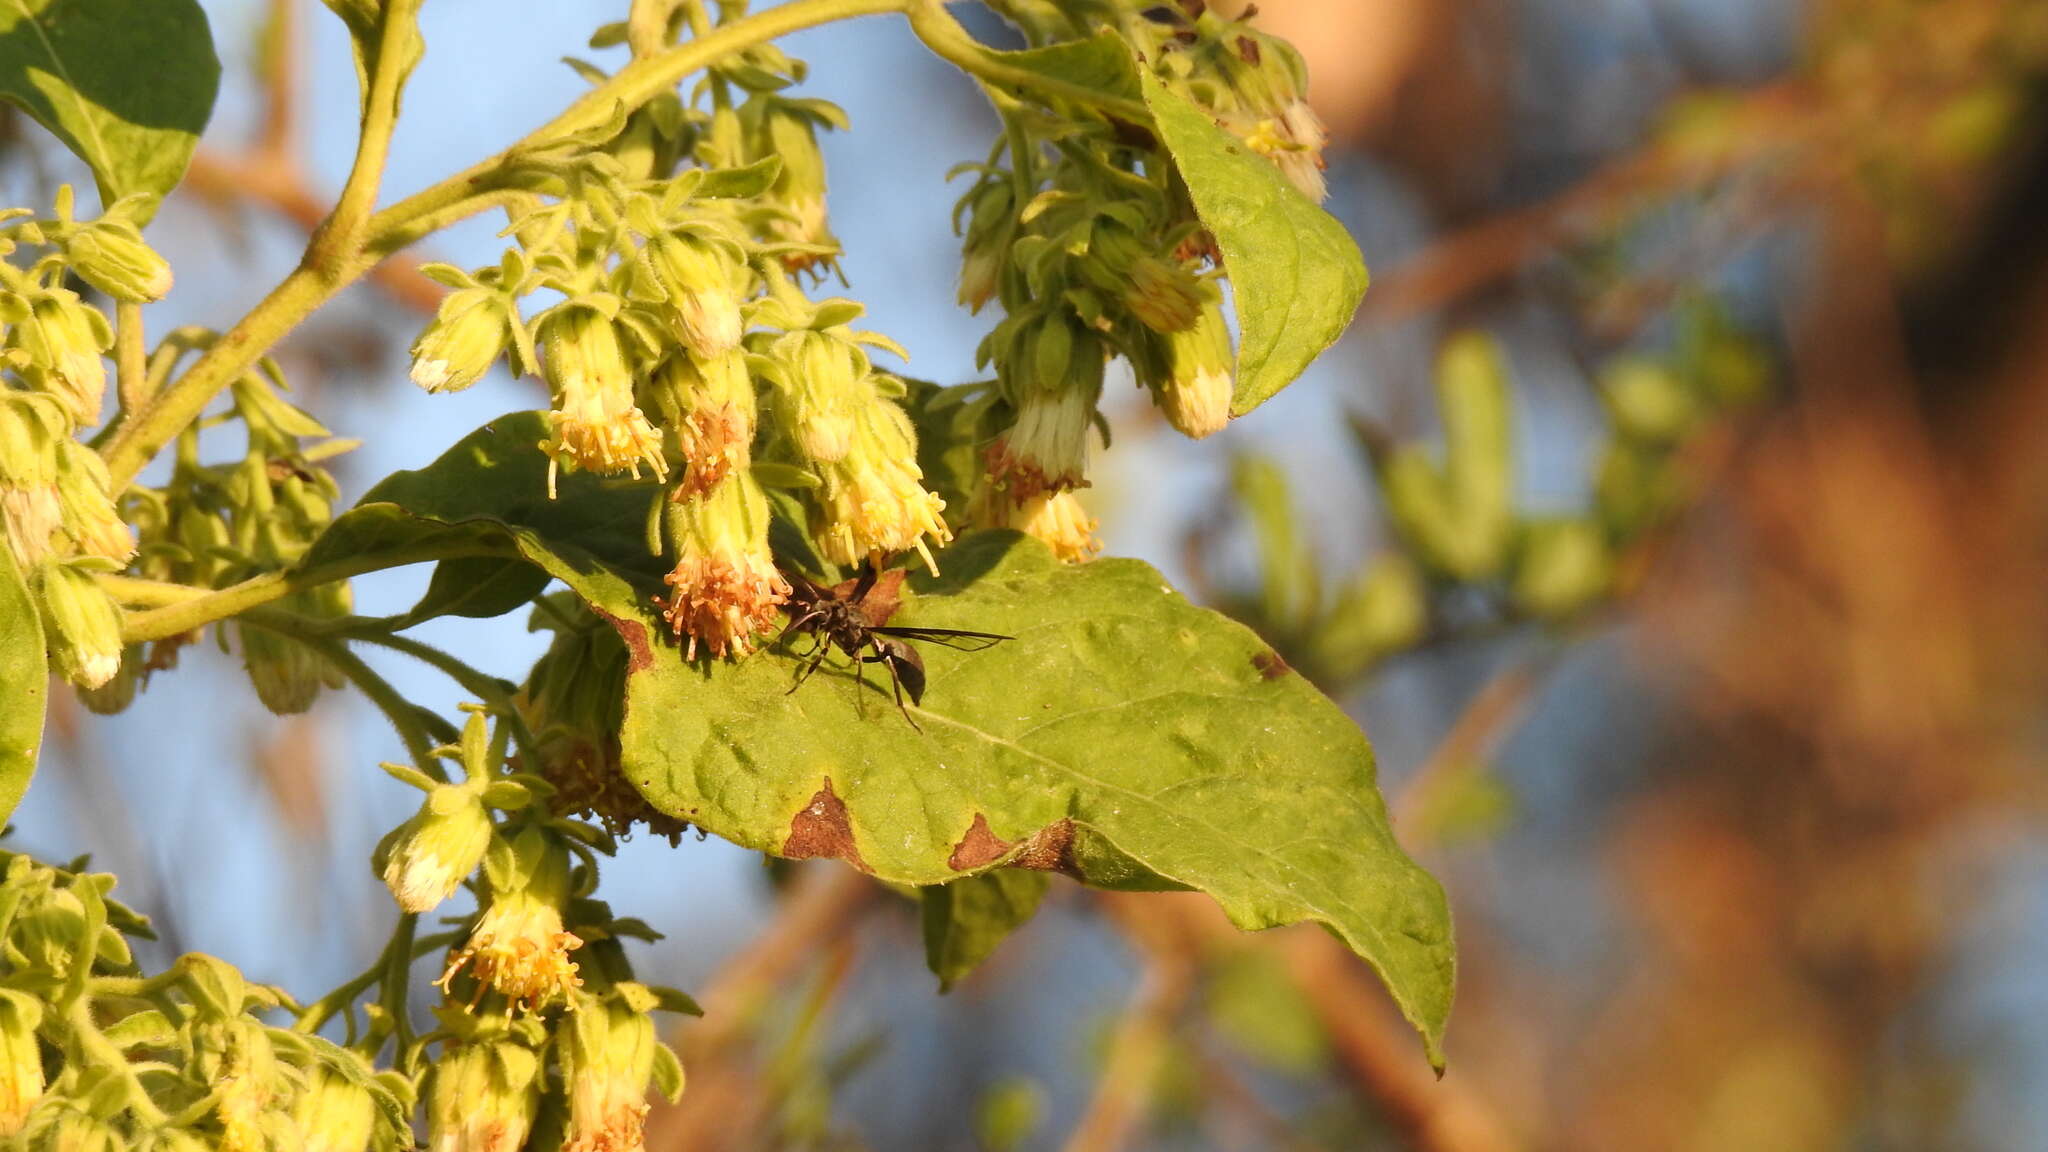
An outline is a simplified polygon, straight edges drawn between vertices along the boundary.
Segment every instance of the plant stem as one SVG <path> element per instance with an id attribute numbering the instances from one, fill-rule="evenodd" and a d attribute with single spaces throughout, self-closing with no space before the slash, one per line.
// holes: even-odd
<path id="1" fill-rule="evenodd" d="M 352 652 L 345 642 L 300 626 L 301 618 L 288 613 L 255 610 L 246 615 L 248 623 L 305 645 L 330 663 L 385 715 L 420 770 L 434 776 L 446 778 L 434 750 L 439 746 L 421 722 L 412 705 L 389 683 Z"/>
<path id="2" fill-rule="evenodd" d="M 149 610 L 124 617 L 123 641 L 131 644 L 176 635 L 274 601 L 294 591 L 311 588 L 369 572 L 421 562 L 482 556 L 511 555 L 506 550 L 471 539 L 438 542 L 408 550 L 379 552 L 302 569 L 265 573 L 224 589 L 209 591 L 178 585 L 110 575 L 99 577 L 103 587 L 124 603 L 156 605 Z"/>
<path id="3" fill-rule="evenodd" d="M 516 708 L 506 685 L 446 652 L 417 640 L 381 631 L 342 629 L 340 634 L 360 641 L 377 645 L 418 659 L 446 675 L 466 691 L 478 697 L 498 718 L 526 758 L 528 771 L 539 771 L 539 750 L 535 737 Z"/>
<path id="4" fill-rule="evenodd" d="M 1152 119 L 1148 108 L 1140 101 L 1114 96 L 1096 88 L 1067 81 L 1039 71 L 1007 63 L 1000 55 L 980 43 L 947 11 L 942 0 L 911 0 L 906 13 L 913 31 L 931 52 L 987 83 L 1006 90 L 1035 92 L 1044 97 L 1063 99 L 1094 108 L 1111 117 L 1136 125 L 1149 125 Z"/>
<path id="5" fill-rule="evenodd" d="M 117 397 L 121 413 L 131 413 L 138 409 L 147 397 L 147 361 L 141 304 L 118 300 L 116 304 L 115 346 L 115 361 L 117 372 Z"/>
<path id="6" fill-rule="evenodd" d="M 796 0 L 724 25 L 702 37 L 632 63 L 506 151 L 379 212 L 335 235 L 359 235 L 347 262 L 335 265 L 315 259 L 337 242 L 317 235 L 300 265 L 177 380 L 129 417 L 104 452 L 114 488 L 123 490 L 164 444 L 200 415 L 213 398 L 310 313 L 381 260 L 421 235 L 502 203 L 512 191 L 494 185 L 501 169 L 521 151 L 606 121 L 616 105 L 632 112 L 688 75 L 738 51 L 805 28 L 859 16 L 903 10 L 913 0 Z M 387 139 L 375 146 L 374 173 L 360 161 L 343 196 L 373 204 L 376 177 L 380 177 Z M 354 206 L 338 205 L 321 231 L 330 233 Z M 365 134 L 385 126 L 366 111 Z"/>
<path id="7" fill-rule="evenodd" d="M 399 95 L 409 68 L 404 54 L 418 45 L 417 17 L 420 0 L 393 0 L 382 7 L 379 41 L 373 59 L 367 60 L 369 77 L 356 156 L 349 178 L 324 224 L 313 234 L 304 261 L 338 282 L 355 279 L 344 271 L 360 254 L 365 227 L 374 209 L 396 124 Z"/>

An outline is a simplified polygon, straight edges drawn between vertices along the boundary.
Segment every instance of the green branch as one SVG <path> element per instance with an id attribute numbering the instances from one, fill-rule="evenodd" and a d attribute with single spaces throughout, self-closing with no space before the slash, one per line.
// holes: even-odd
<path id="1" fill-rule="evenodd" d="M 417 563 L 460 558 L 514 555 L 507 549 L 485 544 L 471 538 L 351 558 L 308 568 L 265 573 L 224 589 L 210 590 L 111 575 L 97 577 L 102 587 L 124 604 L 150 605 L 149 610 L 124 616 L 123 642 L 131 644 L 172 636 L 249 611 L 292 593 L 370 572 Z"/>
<path id="2" fill-rule="evenodd" d="M 913 31 L 930 51 L 970 74 L 1000 89 L 1038 93 L 1041 97 L 1065 100 L 1096 109 L 1108 116 L 1135 125 L 1149 125 L 1152 121 L 1149 109 L 1140 101 L 1113 96 L 1093 87 L 1068 81 L 1040 71 L 1008 63 L 1000 53 L 980 43 L 947 11 L 942 0 L 911 0 L 906 13 Z"/>

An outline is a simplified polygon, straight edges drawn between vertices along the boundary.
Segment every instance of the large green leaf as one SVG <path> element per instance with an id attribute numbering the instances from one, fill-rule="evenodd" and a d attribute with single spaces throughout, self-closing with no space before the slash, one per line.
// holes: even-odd
<path id="1" fill-rule="evenodd" d="M 1012 532 L 971 534 L 941 554 L 943 577 L 911 576 L 893 624 L 997 631 L 1013 638 L 979 653 L 922 645 L 930 679 L 922 705 L 901 716 L 873 666 L 859 689 L 852 666 L 836 659 L 791 693 L 797 657 L 777 647 L 738 661 L 684 661 L 651 603 L 661 572 L 636 533 L 653 486 L 566 476 L 558 501 L 546 499 L 539 415 L 501 416 L 425 469 L 393 475 L 332 527 L 311 559 L 439 542 L 502 542 L 572 588 L 614 625 L 630 654 L 621 769 L 657 808 L 749 848 L 792 858 L 836 856 L 887 881 L 932 886 L 1006 866 L 1063 871 L 1095 886 L 1139 889 L 1186 886 L 1205 891 L 1247 929 L 1314 920 L 1327 925 L 1379 971 L 1436 1056 L 1451 997 L 1453 951 L 1442 889 L 1395 844 L 1375 783 L 1371 749 L 1356 726 L 1246 628 L 1182 600 L 1151 567 L 1126 559 L 1063 567 L 1039 543 Z"/>
<path id="2" fill-rule="evenodd" d="M 45 711 L 48 677 L 45 649 L 38 609 L 9 551 L 0 547 L 0 826 L 4 824 L 23 797 L 37 762 Z"/>
<path id="3" fill-rule="evenodd" d="M 0 96 L 32 115 L 93 168 L 104 203 L 135 192 L 161 196 L 178 184 L 213 108 L 220 72 L 205 14 L 196 0 L 0 0 Z"/>
<path id="4" fill-rule="evenodd" d="M 1156 131 L 1175 159 L 1201 222 L 1216 239 L 1231 285 L 1239 326 L 1238 364 L 1232 411 L 1236 416 L 1252 410 L 1286 386 L 1341 335 L 1356 313 L 1369 281 L 1358 247 L 1340 223 L 1297 191 L 1274 165 L 1214 123 L 1200 108 L 1142 69 L 1143 97 L 1154 115 Z"/>
<path id="5" fill-rule="evenodd" d="M 650 639 L 659 633 L 635 605 L 608 606 L 635 655 L 622 737 L 623 770 L 656 807 L 748 847 L 792 857 L 838 856 L 886 880 L 926 886 L 1002 864 L 1057 869 L 1102 886 L 1155 886 L 1158 877 L 1207 892 L 1245 929 L 1312 920 L 1326 924 L 1378 970 L 1435 1053 L 1450 1003 L 1454 959 L 1443 892 L 1396 844 L 1375 786 L 1371 750 L 1359 728 L 1244 627 L 1186 602 L 1148 565 L 1123 559 L 1063 567 L 1040 544 L 1013 533 L 981 533 L 942 552 L 943 578 L 912 577 L 894 624 L 999 631 L 1015 638 L 977 654 L 924 645 L 930 684 L 911 726 L 870 668 L 863 695 L 848 664 L 830 665 L 792 693 L 792 659 L 772 653 L 731 664 L 688 664 Z"/>

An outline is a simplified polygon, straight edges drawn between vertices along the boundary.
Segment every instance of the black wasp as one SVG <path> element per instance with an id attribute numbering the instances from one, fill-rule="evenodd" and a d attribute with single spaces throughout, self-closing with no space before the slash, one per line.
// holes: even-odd
<path id="1" fill-rule="evenodd" d="M 800 632 L 816 638 L 813 648 L 799 657 L 805 661 L 789 691 L 793 692 L 819 667 L 835 646 L 853 660 L 860 700 L 864 700 L 864 664 L 881 664 L 889 675 L 898 708 L 912 727 L 921 731 L 903 703 L 906 693 L 912 704 L 920 704 L 927 678 L 921 656 L 907 641 L 932 642 L 963 651 L 981 651 L 1012 636 L 956 629 L 888 626 L 886 622 L 898 607 L 905 571 L 897 569 L 879 573 L 870 562 L 856 579 L 828 588 L 796 574 L 785 573 L 792 591 L 783 609 L 792 617 L 782 636 Z"/>

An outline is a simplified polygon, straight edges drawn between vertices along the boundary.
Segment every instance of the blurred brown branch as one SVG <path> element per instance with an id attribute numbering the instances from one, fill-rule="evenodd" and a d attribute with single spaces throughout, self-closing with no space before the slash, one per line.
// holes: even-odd
<path id="1" fill-rule="evenodd" d="M 832 863 L 807 866 L 778 906 L 774 920 L 749 945 L 727 961 L 697 996 L 705 1016 L 681 1026 L 678 1045 L 689 1079 L 689 1089 L 676 1105 L 657 1105 L 648 1118 L 647 1148 L 652 1152 L 695 1152 L 738 1147 L 753 1132 L 760 1107 L 754 1069 L 743 1048 L 762 1010 L 782 984 L 826 953 L 829 942 L 845 936 L 879 891 L 874 881 L 848 867 Z"/>

